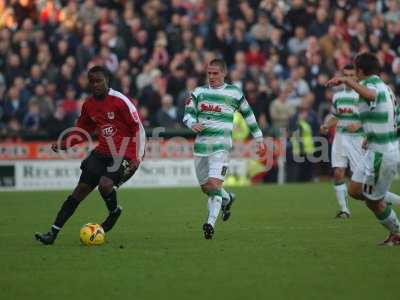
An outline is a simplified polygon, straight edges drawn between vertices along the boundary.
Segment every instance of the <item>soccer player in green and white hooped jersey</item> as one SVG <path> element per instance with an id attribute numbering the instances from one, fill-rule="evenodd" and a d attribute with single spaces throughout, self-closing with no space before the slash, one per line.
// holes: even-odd
<path id="1" fill-rule="evenodd" d="M 390 205 L 387 204 L 384 199 L 396 174 L 397 165 L 400 159 L 396 129 L 396 113 L 395 98 L 391 89 L 381 79 L 378 75 L 380 67 L 377 57 L 371 53 L 363 53 L 358 55 L 355 60 L 356 73 L 360 83 L 347 77 L 335 77 L 328 81 L 327 85 L 332 85 L 345 84 L 350 88 L 354 89 L 360 96 L 359 105 L 359 111 L 360 117 L 366 137 L 366 153 L 363 158 L 364 167 L 356 170 L 352 177 L 349 187 L 349 194 L 353 197 L 360 200 L 364 200 L 369 209 L 373 212 L 382 225 L 388 229 L 390 233 L 388 237 L 381 245 L 400 245 L 400 224 L 397 215 Z"/>
<path id="2" fill-rule="evenodd" d="M 396 116 L 397 116 L 396 120 L 397 126 L 397 135 L 400 140 L 400 103 L 397 103 Z"/>
<path id="3" fill-rule="evenodd" d="M 228 169 L 229 157 L 229 152 L 232 146 L 233 115 L 235 111 L 239 111 L 245 119 L 253 136 L 257 143 L 257 154 L 261 156 L 265 154 L 266 150 L 262 133 L 257 123 L 254 115 L 241 90 L 235 86 L 227 84 L 223 81 L 226 75 L 226 63 L 221 59 L 213 59 L 208 65 L 207 70 L 209 86 L 196 87 L 186 105 L 183 121 L 185 125 L 197 133 L 194 146 L 194 151 L 196 175 L 204 193 L 208 195 L 208 220 L 203 226 L 204 238 L 211 239 L 214 233 L 214 228 L 219 212 L 222 207 L 222 218 L 225 222 L 230 216 L 230 209 L 234 199 L 234 195 L 225 191 L 222 185 Z"/>
<path id="4" fill-rule="evenodd" d="M 334 187 L 338 203 L 341 210 L 337 213 L 336 218 L 350 218 L 350 211 L 348 205 L 348 194 L 345 179 L 346 168 L 350 165 L 350 168 L 353 173 L 359 166 L 364 152 L 362 148 L 362 144 L 364 139 L 362 126 L 358 111 L 358 94 L 353 90 L 344 85 L 343 89 L 334 94 L 332 104 L 332 114 L 329 116 L 321 127 L 321 133 L 327 133 L 330 128 L 336 125 L 336 131 L 332 148 L 331 161 L 332 168 L 334 169 Z M 355 69 L 353 65 L 346 65 L 343 70 L 343 75 L 347 77 L 355 79 Z"/>

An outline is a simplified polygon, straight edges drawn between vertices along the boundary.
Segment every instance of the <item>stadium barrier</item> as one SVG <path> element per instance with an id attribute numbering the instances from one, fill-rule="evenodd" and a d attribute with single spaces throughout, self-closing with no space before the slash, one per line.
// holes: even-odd
<path id="1" fill-rule="evenodd" d="M 80 160 L 19 160 L 17 161 L 0 161 L 0 186 L 1 190 L 55 190 L 70 189 L 76 186 L 80 173 Z M 150 159 L 143 162 L 134 176 L 122 186 L 125 187 L 189 187 L 198 185 L 195 174 L 195 169 L 192 159 Z M 230 170 L 241 176 L 245 176 L 247 159 L 231 160 Z"/>
<path id="2" fill-rule="evenodd" d="M 68 152 L 66 157 L 52 151 L 50 142 L 33 142 L 29 143 L 0 143 L 0 191 L 11 190 L 55 190 L 70 189 L 75 186 L 79 178 L 81 161 L 89 151 L 88 145 L 73 148 Z M 146 158 L 136 173 L 123 187 L 157 187 L 198 186 L 196 178 L 192 152 L 193 142 L 183 139 L 172 139 L 159 141 L 149 139 L 146 148 Z M 249 177 L 249 162 L 254 160 L 254 144 L 249 142 L 235 142 L 230 161 L 229 176 Z M 283 148 L 279 140 L 274 140 L 269 148 L 271 160 L 279 161 L 275 158 L 282 157 Z"/>

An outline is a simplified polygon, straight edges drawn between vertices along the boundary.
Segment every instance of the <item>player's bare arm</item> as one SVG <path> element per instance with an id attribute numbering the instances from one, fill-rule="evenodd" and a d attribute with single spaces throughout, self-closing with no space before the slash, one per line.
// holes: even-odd
<path id="1" fill-rule="evenodd" d="M 342 84 L 346 85 L 350 88 L 354 90 L 363 98 L 370 101 L 374 101 L 376 98 L 376 93 L 374 90 L 370 89 L 367 87 L 360 84 L 356 81 L 350 78 L 342 76 L 336 76 L 329 80 L 326 84 L 328 87 L 335 86 Z"/>
<path id="2" fill-rule="evenodd" d="M 327 134 L 327 133 L 331 127 L 336 126 L 338 119 L 332 114 L 328 116 L 325 121 L 321 126 L 320 128 L 320 132 L 323 134 Z"/>
<path id="3" fill-rule="evenodd" d="M 267 148 L 265 144 L 263 139 L 262 138 L 260 139 L 256 139 L 256 145 L 257 149 L 256 150 L 256 154 L 261 158 L 262 158 L 266 155 L 267 151 Z"/>
<path id="4" fill-rule="evenodd" d="M 351 124 L 346 127 L 347 131 L 351 132 L 352 133 L 357 132 L 361 127 L 362 129 L 362 125 L 361 124 L 357 124 L 353 123 L 354 124 Z"/>
<path id="5" fill-rule="evenodd" d="M 204 127 L 205 126 L 200 123 L 196 123 L 191 126 L 192 131 L 196 132 L 197 133 L 201 132 L 204 128 Z"/>

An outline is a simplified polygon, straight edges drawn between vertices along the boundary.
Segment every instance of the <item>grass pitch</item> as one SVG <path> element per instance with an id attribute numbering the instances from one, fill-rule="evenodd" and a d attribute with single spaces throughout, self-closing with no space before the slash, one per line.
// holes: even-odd
<path id="1" fill-rule="evenodd" d="M 147 299 L 386 299 L 393 299 L 398 294 L 400 247 L 380 247 L 376 245 L 388 234 L 364 206 L 356 201 L 351 201 L 352 215 L 351 220 L 333 220 L 337 208 L 333 188 L 328 184 L 309 184 L 305 185 L 264 186 L 236 189 L 237 201 L 232 210 L 232 218 L 226 223 L 218 222 L 213 241 L 204 240 L 201 229 L 206 213 L 206 201 L 199 189 L 143 189 L 119 191 L 119 200 L 125 211 L 115 229 L 107 235 L 108 243 L 99 247 L 83 247 L 79 241 L 80 225 L 90 222 L 100 223 L 106 215 L 106 207 L 96 191 L 80 207 L 64 228 L 54 246 L 43 246 L 33 240 L 33 232 L 47 230 L 68 192 L 25 192 L 0 194 L 0 299 Z M 400 194 L 400 185 L 398 181 L 392 185 L 392 190 Z"/>

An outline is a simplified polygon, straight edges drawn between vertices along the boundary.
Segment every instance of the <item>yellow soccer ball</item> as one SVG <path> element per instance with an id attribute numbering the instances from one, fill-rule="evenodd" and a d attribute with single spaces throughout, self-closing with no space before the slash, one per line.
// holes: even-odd
<path id="1" fill-rule="evenodd" d="M 100 225 L 92 223 L 88 223 L 83 226 L 82 227 L 80 231 L 80 240 L 85 246 L 100 245 L 104 243 L 105 241 L 105 233 L 103 229 Z"/>

